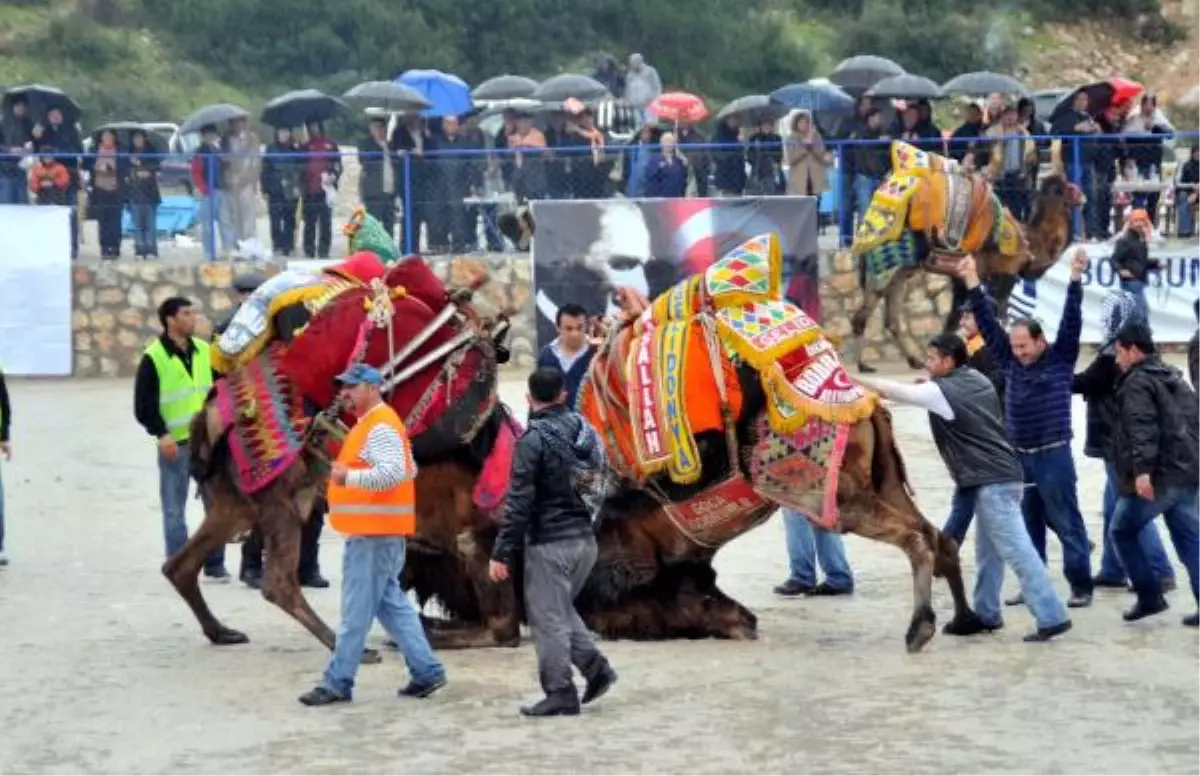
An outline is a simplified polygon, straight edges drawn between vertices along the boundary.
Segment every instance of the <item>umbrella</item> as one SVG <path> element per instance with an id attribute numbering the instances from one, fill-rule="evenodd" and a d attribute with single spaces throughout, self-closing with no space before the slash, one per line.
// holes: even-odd
<path id="1" fill-rule="evenodd" d="M 696 96 L 685 92 L 667 92 L 659 95 L 647 105 L 648 112 L 655 118 L 662 121 L 675 123 L 684 122 L 692 123 L 702 121 L 709 116 L 709 111 L 703 100 Z"/>
<path id="2" fill-rule="evenodd" d="M 1099 117 L 1107 112 L 1121 109 L 1133 101 L 1136 97 L 1144 92 L 1144 87 L 1139 83 L 1123 78 L 1113 78 L 1108 80 L 1094 83 L 1075 89 L 1059 101 L 1052 114 L 1052 121 L 1061 114 L 1071 109 L 1076 94 L 1083 92 L 1088 95 L 1088 112 L 1094 117 Z"/>
<path id="3" fill-rule="evenodd" d="M 64 122 L 69 125 L 77 122 L 82 111 L 79 105 L 66 93 L 55 87 L 39 84 L 31 84 L 11 87 L 4 94 L 3 105 L 7 114 L 13 99 L 19 96 L 24 97 L 28 104 L 28 115 L 40 122 L 49 110 L 57 108 L 63 112 Z"/>
<path id="4" fill-rule="evenodd" d="M 830 81 L 853 95 L 861 94 L 883 79 L 905 73 L 904 69 L 892 60 L 874 55 L 861 55 L 845 58 L 829 76 Z"/>
<path id="5" fill-rule="evenodd" d="M 942 91 L 947 94 L 960 94 L 976 97 L 985 97 L 995 93 L 1005 95 L 1013 94 L 1020 95 L 1026 95 L 1027 91 L 1023 85 L 1013 77 L 1002 74 L 984 71 L 958 75 L 941 86 Z"/>
<path id="6" fill-rule="evenodd" d="M 787 111 L 783 106 L 773 102 L 767 95 L 755 94 L 757 95 L 748 95 L 737 99 L 724 106 L 717 115 L 717 119 L 724 119 L 733 115 L 737 115 L 756 123 L 780 118 Z"/>
<path id="7" fill-rule="evenodd" d="M 187 118 L 180 127 L 180 135 L 198 131 L 206 125 L 217 125 L 237 119 L 245 118 L 249 116 L 248 112 L 238 106 L 226 103 L 220 103 L 207 106 L 198 110 Z"/>
<path id="8" fill-rule="evenodd" d="M 507 100 L 523 98 L 529 98 L 538 87 L 538 82 L 530 78 L 516 75 L 504 74 L 487 80 L 472 90 L 470 96 L 476 101 L 484 101 Z"/>
<path id="9" fill-rule="evenodd" d="M 937 99 L 945 96 L 940 86 L 929 79 L 921 76 L 906 73 L 889 77 L 877 83 L 866 91 L 866 95 L 874 97 L 912 99 Z"/>
<path id="10" fill-rule="evenodd" d="M 856 101 L 850 94 L 831 82 L 815 83 L 811 81 L 807 83 L 796 83 L 778 89 L 769 96 L 771 100 L 789 109 L 805 110 L 811 113 L 826 112 L 832 115 L 848 115 L 853 113 Z"/>
<path id="11" fill-rule="evenodd" d="M 286 92 L 269 101 L 264 108 L 261 116 L 263 123 L 276 128 L 289 128 L 303 126 L 310 121 L 325 121 L 330 120 L 349 107 L 340 100 L 313 88 Z"/>
<path id="12" fill-rule="evenodd" d="M 369 81 L 358 84 L 343 95 L 344 100 L 355 102 L 364 107 L 400 112 L 424 110 L 432 105 L 422 94 L 403 84 L 384 81 Z"/>
<path id="13" fill-rule="evenodd" d="M 534 99 L 546 101 L 563 101 L 572 97 L 584 101 L 590 101 L 608 95 L 608 90 L 606 86 L 598 81 L 585 75 L 571 74 L 561 74 L 544 81 L 530 96 Z"/>
<path id="14" fill-rule="evenodd" d="M 460 116 L 472 111 L 473 104 L 469 85 L 459 77 L 436 70 L 426 70 L 417 69 L 405 71 L 395 81 L 409 87 L 424 97 L 430 106 L 420 112 L 422 116 L 433 118 L 449 116 Z"/>

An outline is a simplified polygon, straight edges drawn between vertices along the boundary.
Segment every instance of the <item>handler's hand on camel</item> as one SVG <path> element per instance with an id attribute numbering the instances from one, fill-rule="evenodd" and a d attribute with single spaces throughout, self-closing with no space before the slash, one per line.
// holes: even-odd
<path id="1" fill-rule="evenodd" d="M 957 273 L 963 280 L 968 289 L 976 288 L 980 283 L 976 262 L 973 256 L 968 255 L 959 262 L 957 268 Z"/>
<path id="2" fill-rule="evenodd" d="M 332 465 L 331 474 L 331 480 L 338 485 L 345 485 L 349 471 L 347 465 L 336 462 Z"/>
<path id="3" fill-rule="evenodd" d="M 1141 474 L 1135 480 L 1135 488 L 1138 496 L 1144 500 L 1151 502 L 1155 500 L 1154 488 L 1149 474 Z"/>
<path id="4" fill-rule="evenodd" d="M 178 443 L 169 435 L 165 435 L 159 438 L 158 443 L 159 449 L 161 453 L 166 460 L 171 462 L 175 461 L 178 456 Z"/>
<path id="5" fill-rule="evenodd" d="M 491 560 L 489 564 L 488 575 L 490 580 L 497 583 L 506 581 L 509 577 L 509 570 L 507 565 L 497 560 Z"/>
<path id="6" fill-rule="evenodd" d="M 1084 248 L 1080 248 L 1072 255 L 1070 278 L 1072 282 L 1077 282 L 1081 280 L 1084 271 L 1087 267 L 1090 261 Z"/>

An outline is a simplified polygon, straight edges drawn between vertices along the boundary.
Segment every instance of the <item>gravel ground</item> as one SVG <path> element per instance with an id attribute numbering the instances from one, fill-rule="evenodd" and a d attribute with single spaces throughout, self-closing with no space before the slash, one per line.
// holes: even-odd
<path id="1" fill-rule="evenodd" d="M 1026 610 L 1007 611 L 1008 628 L 991 636 L 961 641 L 938 635 L 921 655 L 907 656 L 901 643 L 912 599 L 908 563 L 897 550 L 853 537 L 846 540 L 858 587 L 853 598 L 780 600 L 770 590 L 787 575 L 781 523 L 775 520 L 730 545 L 717 559 L 723 588 L 761 615 L 758 642 L 609 643 L 604 646 L 622 677 L 614 692 L 578 719 L 534 721 L 517 716 L 517 705 L 537 694 L 533 647 L 443 654 L 451 684 L 429 701 L 401 701 L 393 694 L 405 675 L 396 655 L 361 670 L 354 704 L 328 709 L 305 709 L 295 699 L 319 677 L 327 655 L 298 625 L 238 583 L 203 588 L 219 618 L 251 634 L 251 645 L 215 649 L 203 639 L 189 611 L 158 572 L 162 550 L 153 449 L 131 417 L 128 381 L 12 381 L 16 459 L 5 467 L 10 567 L 0 570 L 0 772 L 366 773 L 762 772 L 939 773 L 1195 773 L 1200 766 L 1197 634 L 1178 623 L 1194 606 L 1187 591 L 1173 592 L 1171 613 L 1131 627 L 1120 622 L 1125 593 L 1100 593 L 1093 608 L 1073 613 L 1076 629 L 1053 644 L 1025 645 L 1019 638 L 1032 624 Z M 946 513 L 951 490 L 920 411 L 897 410 L 898 434 L 922 508 L 939 523 Z M 335 623 L 341 539 L 327 532 L 321 558 L 335 588 L 311 593 L 315 607 Z M 1093 537 L 1098 538 L 1102 467 L 1080 456 L 1080 497 Z M 513 405 L 523 405 L 521 384 L 505 383 L 503 394 Z M 943 623 L 950 613 L 949 596 L 942 585 L 935 600 Z M 1056 544 L 1051 561 L 1059 592 L 1066 593 Z M 1082 436 L 1084 407 L 1076 406 L 1076 431 Z"/>

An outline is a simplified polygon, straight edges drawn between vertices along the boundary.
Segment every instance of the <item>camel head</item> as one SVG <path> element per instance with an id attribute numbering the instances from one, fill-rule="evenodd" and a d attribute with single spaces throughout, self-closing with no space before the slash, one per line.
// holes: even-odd
<path id="1" fill-rule="evenodd" d="M 1052 173 L 1040 182 L 1033 204 L 1032 215 L 1025 229 L 1025 236 L 1028 247 L 1021 265 L 1016 274 L 1027 280 L 1036 280 L 1045 274 L 1063 254 L 1071 242 L 1073 210 L 1083 202 L 1082 190 L 1059 173 Z"/>

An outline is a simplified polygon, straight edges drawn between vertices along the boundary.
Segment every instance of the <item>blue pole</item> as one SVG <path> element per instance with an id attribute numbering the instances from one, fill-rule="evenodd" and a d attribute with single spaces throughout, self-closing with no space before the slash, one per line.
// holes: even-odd
<path id="1" fill-rule="evenodd" d="M 853 187 L 853 181 L 847 174 L 844 143 L 837 143 L 837 162 L 839 186 L 838 192 L 839 232 L 839 248 L 851 244 L 853 235 L 853 205 L 855 201 Z"/>
<path id="2" fill-rule="evenodd" d="M 1083 177 L 1082 154 L 1079 136 L 1074 136 L 1070 138 L 1071 144 L 1071 165 L 1070 180 L 1083 192 L 1085 199 L 1089 193 L 1083 190 Z M 1074 213 L 1074 233 L 1077 237 L 1083 234 L 1084 221 L 1081 207 Z"/>
<path id="3" fill-rule="evenodd" d="M 411 154 L 406 153 L 404 157 L 404 199 L 403 208 L 404 230 L 404 251 L 405 255 L 414 253 L 413 226 L 412 176 L 411 161 Z"/>
<path id="4" fill-rule="evenodd" d="M 205 174 L 207 189 L 206 197 L 208 201 L 207 214 L 207 228 L 205 238 L 205 253 L 208 260 L 213 262 L 216 258 L 216 243 L 217 203 L 215 187 L 216 179 L 216 172 L 215 168 L 216 158 L 213 154 L 206 155 Z"/>

